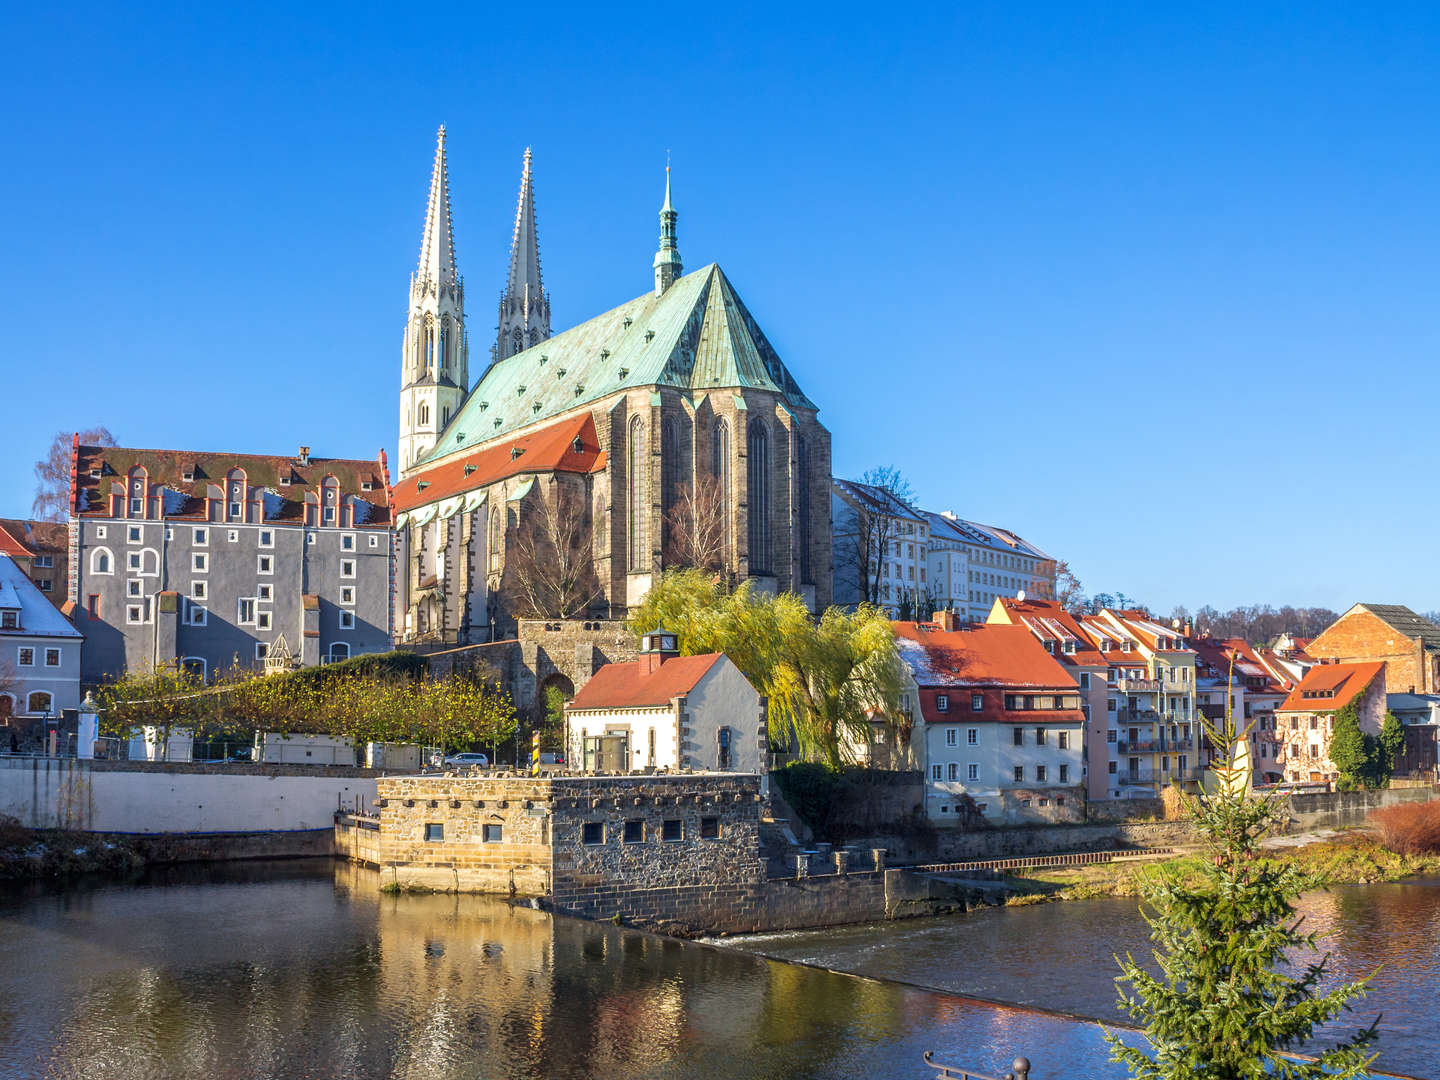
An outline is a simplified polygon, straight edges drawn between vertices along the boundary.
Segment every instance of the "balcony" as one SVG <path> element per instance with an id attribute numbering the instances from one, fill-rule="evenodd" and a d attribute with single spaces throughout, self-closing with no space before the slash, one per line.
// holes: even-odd
<path id="1" fill-rule="evenodd" d="M 1121 678 L 1115 685 L 1119 692 L 1136 694 L 1145 693 L 1158 693 L 1162 691 L 1162 684 L 1160 680 L 1152 679 L 1125 679 Z"/>
<path id="2" fill-rule="evenodd" d="M 1155 787 L 1156 781 L 1153 777 L 1137 776 L 1121 776 L 1118 781 L 1121 786 Z"/>

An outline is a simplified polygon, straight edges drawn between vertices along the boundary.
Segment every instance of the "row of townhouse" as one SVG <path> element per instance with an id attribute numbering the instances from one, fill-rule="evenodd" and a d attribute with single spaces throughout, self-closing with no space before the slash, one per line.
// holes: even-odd
<path id="1" fill-rule="evenodd" d="M 961 519 L 952 512 L 937 513 L 919 509 L 878 486 L 838 478 L 832 482 L 832 515 L 834 531 L 834 594 L 836 603 L 852 605 L 871 598 L 894 617 L 907 608 L 913 613 L 947 610 L 973 622 L 983 620 L 996 599 L 1022 593 L 1045 600 L 1055 596 L 1057 561 L 1010 530 Z"/>

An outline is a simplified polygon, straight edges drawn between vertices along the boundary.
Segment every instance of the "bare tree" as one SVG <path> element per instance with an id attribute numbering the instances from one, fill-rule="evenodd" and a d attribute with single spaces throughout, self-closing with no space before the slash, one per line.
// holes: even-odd
<path id="1" fill-rule="evenodd" d="M 62 432 L 56 434 L 45 457 L 35 462 L 36 490 L 32 506 L 32 514 L 36 519 L 46 521 L 62 521 L 68 517 L 73 433 Z M 116 441 L 108 429 L 102 426 L 79 431 L 80 445 L 111 447 L 116 445 Z"/>
<path id="2" fill-rule="evenodd" d="M 717 484 L 703 484 L 694 488 L 682 484 L 677 488 L 672 506 L 666 515 L 667 537 L 665 559 L 666 565 L 695 568 L 720 573 L 729 569 L 726 540 L 728 507 L 721 486 Z"/>
<path id="3" fill-rule="evenodd" d="M 1073 614 L 1080 614 L 1085 611 L 1087 602 L 1081 582 L 1070 569 L 1066 560 L 1058 560 L 1054 563 L 1055 581 L 1055 599 L 1064 610 Z"/>
<path id="4" fill-rule="evenodd" d="M 567 619 L 582 613 L 602 595 L 594 566 L 592 525 L 584 496 L 564 485 L 557 485 L 550 499 L 538 491 L 521 505 L 519 524 L 506 569 L 506 587 L 513 610 L 528 618 Z"/>
<path id="5" fill-rule="evenodd" d="M 898 469 L 890 465 L 867 470 L 858 483 L 846 483 L 844 498 L 850 510 L 835 532 L 835 558 L 840 567 L 853 572 L 862 601 L 879 604 L 884 565 L 892 543 L 897 535 L 900 515 L 913 516 L 914 512 L 909 503 L 912 493 L 910 486 Z"/>

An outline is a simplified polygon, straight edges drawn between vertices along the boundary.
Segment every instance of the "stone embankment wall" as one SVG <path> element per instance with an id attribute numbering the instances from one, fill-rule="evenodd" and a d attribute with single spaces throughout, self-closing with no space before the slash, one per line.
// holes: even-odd
<path id="1" fill-rule="evenodd" d="M 1297 794 L 1290 796 L 1290 816 L 1293 829 L 1303 830 L 1354 826 L 1364 824 L 1368 812 L 1382 807 L 1440 799 L 1440 787 L 1432 785 L 1383 788 L 1377 791 L 1339 792 L 1312 794 Z"/>
<path id="2" fill-rule="evenodd" d="M 336 857 L 375 868 L 381 866 L 379 819 L 378 815 L 362 815 L 340 812 L 335 815 L 331 851 Z"/>
<path id="3" fill-rule="evenodd" d="M 246 833 L 330 830 L 336 809 L 373 803 L 376 797 L 376 772 L 349 767 L 96 761 L 56 758 L 0 758 L 0 815 L 8 815 L 33 828 L 57 828 L 91 832 L 154 834 Z"/>

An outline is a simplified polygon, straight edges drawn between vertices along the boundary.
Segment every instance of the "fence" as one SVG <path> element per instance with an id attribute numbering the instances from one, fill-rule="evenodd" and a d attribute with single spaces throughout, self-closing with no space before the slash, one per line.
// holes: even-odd
<path id="1" fill-rule="evenodd" d="M 1032 856 L 936 864 L 928 864 L 909 867 L 913 871 L 923 873 L 952 873 L 975 870 L 1004 870 L 1024 868 L 1043 868 L 1077 866 L 1107 863 L 1120 859 L 1169 857 L 1175 853 L 1175 849 L 1167 847 L 1149 847 L 1103 851 L 1079 852 L 1045 856 Z"/>

